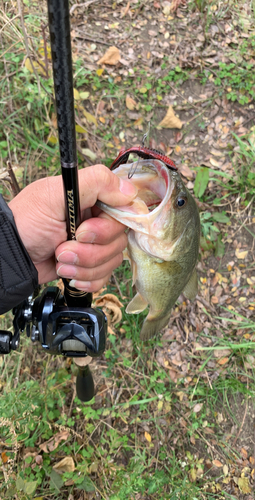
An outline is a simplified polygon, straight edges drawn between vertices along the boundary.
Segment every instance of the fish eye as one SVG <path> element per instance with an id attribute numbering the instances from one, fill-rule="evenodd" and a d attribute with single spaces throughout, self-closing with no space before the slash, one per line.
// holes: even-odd
<path id="1" fill-rule="evenodd" d="M 176 202 L 176 206 L 178 207 L 182 207 L 186 204 L 187 200 L 187 199 L 183 197 L 178 197 L 180 198 L 177 198 Z"/>

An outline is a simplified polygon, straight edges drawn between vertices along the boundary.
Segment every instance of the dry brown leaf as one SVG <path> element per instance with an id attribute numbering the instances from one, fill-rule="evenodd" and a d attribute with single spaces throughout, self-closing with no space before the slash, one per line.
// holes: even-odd
<path id="1" fill-rule="evenodd" d="M 228 363 L 229 359 L 230 358 L 225 357 L 223 358 L 221 358 L 216 362 L 220 365 L 224 365 Z"/>
<path id="2" fill-rule="evenodd" d="M 216 358 L 220 358 L 229 356 L 231 354 L 231 350 L 226 348 L 227 349 L 215 349 L 214 351 L 214 355 Z"/>
<path id="3" fill-rule="evenodd" d="M 68 431 L 62 431 L 58 433 L 57 433 L 54 437 L 38 446 L 38 447 L 46 453 L 48 453 L 56 449 L 61 441 L 65 441 L 68 439 L 70 432 Z"/>
<path id="4" fill-rule="evenodd" d="M 203 407 L 203 403 L 198 403 L 194 406 L 193 411 L 194 413 L 198 413 L 202 408 Z"/>
<path id="5" fill-rule="evenodd" d="M 195 173 L 189 168 L 187 164 L 183 163 L 179 168 L 179 172 L 185 177 L 189 179 L 193 179 L 195 177 Z"/>
<path id="6" fill-rule="evenodd" d="M 6 453 L 4 450 L 1 454 L 1 458 L 4 465 L 5 464 L 8 462 L 9 458 L 6 454 Z"/>
<path id="7" fill-rule="evenodd" d="M 213 465 L 214 465 L 219 468 L 219 467 L 223 467 L 223 465 L 219 460 L 215 459 L 214 461 L 213 459 L 213 463 L 212 461 Z"/>
<path id="8" fill-rule="evenodd" d="M 128 95 L 126 97 L 126 107 L 130 110 L 132 111 L 133 110 L 136 108 L 136 104 L 135 100 Z"/>
<path id="9" fill-rule="evenodd" d="M 75 470 L 75 466 L 73 458 L 71 456 L 67 456 L 56 464 L 54 466 L 53 464 L 53 469 L 60 474 L 64 473 L 65 472 L 72 472 Z"/>
<path id="10" fill-rule="evenodd" d="M 174 113 L 172 106 L 169 106 L 167 113 L 163 119 L 159 124 L 158 127 L 165 128 L 176 128 L 181 129 L 183 124 L 182 123 L 181 121 Z"/>
<path id="11" fill-rule="evenodd" d="M 102 308 L 106 315 L 108 320 L 109 326 L 118 323 L 122 318 L 122 314 L 121 309 L 123 305 L 115 295 L 111 294 L 106 294 L 101 297 L 97 299 L 96 298 L 95 305 L 98 307 Z"/>
<path id="12" fill-rule="evenodd" d="M 120 56 L 121 58 L 120 52 L 118 48 L 114 46 L 110 47 L 109 48 L 104 55 L 97 63 L 97 64 L 101 64 L 116 65 L 120 60 Z"/>
<path id="13" fill-rule="evenodd" d="M 216 160 L 214 159 L 216 158 L 211 157 L 210 160 L 211 165 L 217 168 L 221 168 L 222 164 L 223 163 Z"/>

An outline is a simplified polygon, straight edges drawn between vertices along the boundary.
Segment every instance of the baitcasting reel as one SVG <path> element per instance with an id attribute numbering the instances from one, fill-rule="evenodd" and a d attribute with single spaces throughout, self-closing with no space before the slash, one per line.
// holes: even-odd
<path id="1" fill-rule="evenodd" d="M 99 309 L 87 308 L 68 306 L 65 304 L 64 297 L 58 287 L 47 287 L 41 295 L 35 298 L 31 297 L 25 300 L 17 307 L 13 310 L 14 316 L 13 325 L 14 329 L 14 333 L 7 331 L 0 330 L 0 354 L 8 354 L 11 350 L 15 350 L 19 347 L 20 333 L 26 329 L 27 336 L 31 338 L 32 342 L 39 341 L 43 349 L 50 354 L 61 355 L 69 357 L 83 357 L 90 356 L 93 358 L 102 355 L 105 349 L 107 330 L 107 319 L 104 313 Z M 94 388 L 93 379 L 88 366 L 80 368 L 77 379 L 77 395 L 83 401 L 88 401 L 94 396 Z"/>

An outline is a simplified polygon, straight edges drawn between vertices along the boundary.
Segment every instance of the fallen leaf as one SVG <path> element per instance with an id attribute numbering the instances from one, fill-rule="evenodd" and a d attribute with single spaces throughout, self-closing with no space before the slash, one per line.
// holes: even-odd
<path id="1" fill-rule="evenodd" d="M 97 157 L 97 155 L 92 151 L 88 148 L 82 148 L 82 151 L 81 149 L 82 154 L 83 154 L 89 158 L 93 161 L 95 161 Z"/>
<path id="2" fill-rule="evenodd" d="M 122 314 L 121 309 L 123 305 L 114 294 L 112 294 L 108 293 L 99 298 L 95 300 L 95 305 L 98 307 L 102 308 L 106 315 L 108 320 L 109 326 L 114 325 L 119 322 L 122 318 Z"/>
<path id="3" fill-rule="evenodd" d="M 46 453 L 48 453 L 56 449 L 61 441 L 65 441 L 68 439 L 70 432 L 68 431 L 64 431 L 57 433 L 54 437 L 38 446 L 38 447 Z"/>
<path id="4" fill-rule="evenodd" d="M 175 154 L 180 155 L 182 152 L 181 146 L 179 145 L 178 144 L 175 148 Z"/>
<path id="5" fill-rule="evenodd" d="M 97 119 L 90 113 L 84 109 L 83 108 L 83 113 L 86 119 L 89 123 L 94 123 L 96 127 L 98 126 L 97 121 Z"/>
<path id="6" fill-rule="evenodd" d="M 248 453 L 247 450 L 246 450 L 243 448 L 241 448 L 241 452 L 242 456 L 246 459 L 248 457 Z"/>
<path id="7" fill-rule="evenodd" d="M 121 17 L 122 19 L 128 12 L 130 7 L 130 3 L 129 1 L 124 9 L 122 14 Z"/>
<path id="8" fill-rule="evenodd" d="M 136 104 L 135 100 L 128 95 L 126 97 L 126 107 L 130 110 L 132 111 L 133 110 L 136 108 Z"/>
<path id="9" fill-rule="evenodd" d="M 85 128 L 79 125 L 77 125 L 76 124 L 75 129 L 77 133 L 86 133 L 87 131 Z"/>
<path id="10" fill-rule="evenodd" d="M 215 158 L 211 157 L 210 160 L 211 165 L 217 168 L 221 168 L 222 164 L 222 162 L 217 162 L 219 161 L 215 160 Z"/>
<path id="11" fill-rule="evenodd" d="M 174 113 L 172 106 L 169 106 L 167 113 L 163 119 L 159 124 L 158 127 L 167 128 L 176 128 L 181 129 L 183 124 L 182 123 L 181 121 Z"/>
<path id="12" fill-rule="evenodd" d="M 143 117 L 141 117 L 137 119 L 134 123 L 134 127 L 140 129 L 138 130 L 142 130 Z"/>
<path id="13" fill-rule="evenodd" d="M 217 358 L 220 358 L 229 356 L 231 354 L 231 350 L 229 349 L 216 349 L 212 352 L 214 352 L 214 356 Z"/>
<path id="14" fill-rule="evenodd" d="M 86 99 L 90 96 L 90 92 L 86 91 L 84 92 L 80 92 L 80 98 L 82 99 Z"/>
<path id="15" fill-rule="evenodd" d="M 235 254 L 238 259 L 245 259 L 248 254 L 248 250 L 243 251 L 238 249 L 236 249 Z"/>
<path id="16" fill-rule="evenodd" d="M 202 408 L 203 407 L 203 403 L 199 403 L 195 405 L 193 409 L 194 414 L 195 413 L 198 413 Z"/>
<path id="17" fill-rule="evenodd" d="M 249 478 L 247 477 L 242 477 L 238 478 L 238 486 L 242 494 L 247 494 L 251 492 L 251 489 L 249 485 Z"/>
<path id="18" fill-rule="evenodd" d="M 65 472 L 72 472 L 75 470 L 75 466 L 73 458 L 69 456 L 66 457 L 53 466 L 53 469 L 60 474 L 64 473 Z"/>
<path id="19" fill-rule="evenodd" d="M 3 464 L 6 464 L 8 461 L 9 457 L 7 456 L 5 451 L 1 453 L 1 457 Z"/>
<path id="20" fill-rule="evenodd" d="M 38 74 L 45 76 L 46 72 L 46 71 L 42 62 L 39 64 L 37 61 L 33 60 L 33 67 L 30 60 L 27 56 L 25 63 L 25 66 L 27 70 L 31 73 L 33 73 L 35 68 Z"/>
<path id="21" fill-rule="evenodd" d="M 144 87 L 140 87 L 139 92 L 143 94 L 144 94 L 148 91 L 147 87 L 143 86 Z"/>
<path id="22" fill-rule="evenodd" d="M 225 357 L 223 358 L 221 358 L 217 361 L 219 365 L 223 365 L 228 363 L 229 359 L 230 358 Z"/>
<path id="23" fill-rule="evenodd" d="M 76 100 L 80 100 L 81 97 L 79 91 L 78 90 L 74 88 L 73 91 L 75 101 Z"/>
<path id="24" fill-rule="evenodd" d="M 121 58 L 120 52 L 118 48 L 114 46 L 110 47 L 109 48 L 104 55 L 97 63 L 97 64 L 101 64 L 116 65 L 120 60 L 120 56 Z"/>
<path id="25" fill-rule="evenodd" d="M 187 164 L 183 163 L 185 164 L 181 164 L 179 168 L 179 172 L 185 177 L 189 179 L 193 179 L 195 177 L 195 173 L 189 168 Z"/>
<path id="26" fill-rule="evenodd" d="M 163 3 L 163 13 L 166 17 L 167 16 L 170 14 L 171 10 L 171 2 L 166 1 L 164 2 Z"/>
<path id="27" fill-rule="evenodd" d="M 151 435 L 147 432 L 144 433 L 146 439 L 150 444 L 151 441 Z"/>
<path id="28" fill-rule="evenodd" d="M 214 461 L 213 459 L 213 463 L 212 461 L 213 465 L 214 465 L 219 468 L 222 467 L 223 467 L 223 465 L 219 460 L 215 459 Z"/>
<path id="29" fill-rule="evenodd" d="M 255 276 L 251 276 L 250 278 L 247 278 L 247 283 L 250 285 L 255 285 Z"/>
<path id="30" fill-rule="evenodd" d="M 228 474 L 228 470 L 229 472 L 228 466 L 225 464 L 223 467 L 223 472 L 226 477 Z"/>

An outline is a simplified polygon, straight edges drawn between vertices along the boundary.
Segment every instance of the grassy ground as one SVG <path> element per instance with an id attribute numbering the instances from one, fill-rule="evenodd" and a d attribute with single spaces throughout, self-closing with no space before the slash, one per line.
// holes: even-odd
<path id="1" fill-rule="evenodd" d="M 192 303 L 180 299 L 163 334 L 146 344 L 139 342 L 139 330 L 144 315 L 130 316 L 123 313 L 122 320 L 111 329 L 105 355 L 92 363 L 98 393 L 90 404 L 81 403 L 75 396 L 75 369 L 71 361 L 47 356 L 24 336 L 20 350 L 0 360 L 0 430 L 1 464 L 0 498 L 30 499 L 181 500 L 237 499 L 250 500 L 254 498 L 255 439 L 254 378 L 255 277 L 254 250 L 255 217 L 254 118 L 255 75 L 254 70 L 255 30 L 253 4 L 240 1 L 152 1 L 110 2 L 106 0 L 79 7 L 73 3 L 71 16 L 79 161 L 81 168 L 99 161 L 109 165 L 121 146 L 139 144 L 150 123 L 150 145 L 161 149 L 175 160 L 189 188 L 196 198 L 201 212 L 202 234 L 198 269 L 200 285 L 198 298 Z M 46 4 L 26 0 L 22 7 L 20 2 L 3 2 L 0 13 L 1 89 L 0 159 L 0 189 L 8 201 L 12 195 L 6 165 L 10 161 L 21 188 L 38 177 L 60 174 L 46 10 Z M 105 291 L 115 294 L 126 305 L 132 295 L 130 270 L 126 262 L 117 271 Z M 183 124 L 181 129 L 158 128 L 170 105 Z M 97 63 L 111 45 L 120 49 L 120 61 L 112 66 Z M 10 329 L 12 318 L 10 313 L 1 318 L 1 329 Z"/>

